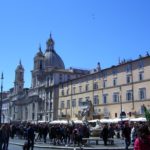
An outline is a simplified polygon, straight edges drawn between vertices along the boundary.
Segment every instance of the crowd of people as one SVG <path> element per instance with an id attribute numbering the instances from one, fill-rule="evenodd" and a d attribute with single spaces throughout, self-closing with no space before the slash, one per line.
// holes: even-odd
<path id="1" fill-rule="evenodd" d="M 63 124 L 56 124 L 50 125 L 46 123 L 42 124 L 20 123 L 14 124 L 5 124 L 1 126 L 1 132 L 0 138 L 4 138 L 1 140 L 0 141 L 0 146 L 1 144 L 0 150 L 6 150 L 8 149 L 9 137 L 13 139 L 14 138 L 24 139 L 26 141 L 23 147 L 23 150 L 29 150 L 29 149 L 33 150 L 34 148 L 34 143 L 37 141 L 42 141 L 46 144 L 48 139 L 53 145 L 66 145 L 73 144 L 79 146 L 81 146 L 83 143 L 82 138 L 85 137 L 89 137 L 90 133 L 90 131 L 87 125 L 83 124 L 77 124 L 79 125 L 71 124 L 73 125 Z"/>
<path id="2" fill-rule="evenodd" d="M 46 123 L 42 124 L 20 123 L 12 123 L 10 124 L 2 124 L 0 128 L 0 150 L 8 150 L 9 141 L 9 137 L 14 138 L 24 139 L 26 141 L 24 145 L 23 146 L 23 150 L 33 150 L 34 148 L 34 143 L 37 141 L 42 141 L 47 144 L 47 140 L 54 145 L 63 145 L 67 146 L 71 144 L 75 146 L 79 146 L 84 145 L 87 141 L 82 139 L 90 137 L 90 128 L 89 124 L 48 124 Z M 123 122 L 125 123 L 117 124 L 103 124 L 101 130 L 99 134 L 99 137 L 103 139 L 104 143 L 106 146 L 109 138 L 114 138 L 114 136 L 117 138 L 123 138 L 125 141 L 125 149 L 128 150 L 129 146 L 133 143 L 134 150 L 149 150 L 150 148 L 150 131 L 147 123 L 135 123 Z"/>

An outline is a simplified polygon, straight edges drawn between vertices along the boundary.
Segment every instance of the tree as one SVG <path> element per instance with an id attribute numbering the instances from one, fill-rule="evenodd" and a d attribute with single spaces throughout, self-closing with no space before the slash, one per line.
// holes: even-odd
<path id="1" fill-rule="evenodd" d="M 143 105 L 145 117 L 148 122 L 150 122 L 150 112 L 146 107 L 143 103 Z"/>

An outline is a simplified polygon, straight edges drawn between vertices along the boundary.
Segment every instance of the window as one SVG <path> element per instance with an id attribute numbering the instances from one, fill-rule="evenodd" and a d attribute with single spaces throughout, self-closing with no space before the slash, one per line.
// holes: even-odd
<path id="1" fill-rule="evenodd" d="M 49 81 L 50 81 L 49 77 L 47 77 L 47 86 L 49 86 Z"/>
<path id="2" fill-rule="evenodd" d="M 62 74 L 59 75 L 59 80 L 62 81 Z"/>
<path id="3" fill-rule="evenodd" d="M 32 110 L 35 111 L 35 103 L 33 103 L 32 106 Z"/>
<path id="4" fill-rule="evenodd" d="M 132 90 L 128 90 L 126 94 L 126 100 L 128 101 L 132 100 L 133 96 L 133 94 Z"/>
<path id="5" fill-rule="evenodd" d="M 107 102 L 107 100 L 108 94 L 104 94 L 103 97 L 103 103 L 106 104 Z"/>
<path id="6" fill-rule="evenodd" d="M 94 82 L 93 87 L 94 90 L 97 90 L 98 88 L 98 83 L 96 82 Z"/>
<path id="7" fill-rule="evenodd" d="M 106 88 L 107 84 L 107 80 L 104 80 L 103 83 L 103 88 Z"/>
<path id="8" fill-rule="evenodd" d="M 50 105 L 50 109 L 51 111 L 53 107 L 53 103 L 51 101 L 50 103 L 49 107 Z"/>
<path id="9" fill-rule="evenodd" d="M 20 75 L 19 76 L 20 79 L 22 79 L 23 73 L 24 72 L 19 72 Z"/>
<path id="10" fill-rule="evenodd" d="M 96 74 L 94 77 L 93 75 L 93 81 L 96 81 L 98 77 Z"/>
<path id="11" fill-rule="evenodd" d="M 64 109 L 64 101 L 61 101 L 61 109 Z"/>
<path id="12" fill-rule="evenodd" d="M 143 106 L 141 106 L 140 113 L 143 114 L 145 113 L 145 110 Z"/>
<path id="13" fill-rule="evenodd" d="M 47 103 L 46 101 L 46 111 L 48 111 L 49 105 L 48 101 Z"/>
<path id="14" fill-rule="evenodd" d="M 98 114 L 97 111 L 98 113 L 97 109 L 94 109 L 94 114 Z"/>
<path id="15" fill-rule="evenodd" d="M 66 94 L 69 95 L 69 89 L 68 87 Z"/>
<path id="16" fill-rule="evenodd" d="M 127 83 L 131 83 L 132 81 L 132 77 L 131 79 L 132 76 L 131 75 L 127 75 L 126 77 L 126 81 Z"/>
<path id="17" fill-rule="evenodd" d="M 70 100 L 67 100 L 67 108 L 70 109 Z"/>
<path id="18" fill-rule="evenodd" d="M 46 114 L 46 121 L 48 121 L 48 114 Z"/>
<path id="19" fill-rule="evenodd" d="M 89 97 L 85 97 L 86 101 L 89 101 L 91 99 Z"/>
<path id="20" fill-rule="evenodd" d="M 68 80 L 70 80 L 70 75 L 67 76 Z"/>
<path id="21" fill-rule="evenodd" d="M 16 107 L 14 105 L 13 110 L 15 114 L 16 111 Z"/>
<path id="22" fill-rule="evenodd" d="M 101 78 L 101 74 L 99 72 L 98 77 L 99 81 Z"/>
<path id="23" fill-rule="evenodd" d="M 146 99 L 146 88 L 140 88 L 139 91 L 139 99 L 141 100 Z"/>
<path id="24" fill-rule="evenodd" d="M 50 80 L 52 83 L 53 79 L 53 74 L 50 74 Z"/>
<path id="25" fill-rule="evenodd" d="M 76 91 L 76 87 L 73 87 L 72 95 L 73 93 L 74 95 Z"/>
<path id="26" fill-rule="evenodd" d="M 143 61 L 139 61 L 138 63 L 138 67 L 139 69 L 143 69 L 144 67 L 144 62 Z"/>
<path id="27" fill-rule="evenodd" d="M 50 91 L 49 93 L 50 101 L 52 98 L 52 91 Z"/>
<path id="28" fill-rule="evenodd" d="M 72 102 L 72 107 L 76 107 L 76 99 L 73 99 Z"/>
<path id="29" fill-rule="evenodd" d="M 119 93 L 117 92 L 116 91 L 113 95 L 113 102 L 117 103 L 118 101 L 119 103 Z"/>
<path id="30" fill-rule="evenodd" d="M 82 98 L 79 98 L 78 105 L 78 106 L 82 106 Z"/>
<path id="31" fill-rule="evenodd" d="M 63 97 L 64 95 L 64 90 L 62 88 L 61 93 Z"/>
<path id="32" fill-rule="evenodd" d="M 35 118 L 35 114 L 33 112 L 32 114 L 32 120 L 36 119 Z"/>
<path id="33" fill-rule="evenodd" d="M 79 91 L 81 94 L 82 90 L 82 86 L 79 86 Z"/>
<path id="34" fill-rule="evenodd" d="M 140 81 L 144 79 L 144 72 L 139 72 L 139 81 Z"/>
<path id="35" fill-rule="evenodd" d="M 15 114 L 13 114 L 13 118 L 15 121 Z"/>
<path id="36" fill-rule="evenodd" d="M 28 117 L 28 109 L 29 108 L 25 107 L 25 118 L 27 121 Z"/>
<path id="37" fill-rule="evenodd" d="M 41 64 L 39 65 L 40 67 L 38 68 L 43 69 L 43 63 L 41 59 L 39 63 Z"/>
<path id="38" fill-rule="evenodd" d="M 107 72 L 105 72 L 107 71 L 103 72 L 103 77 L 106 78 L 107 76 Z"/>
<path id="39" fill-rule="evenodd" d="M 85 89 L 85 91 L 89 91 L 89 84 L 86 84 Z"/>
<path id="40" fill-rule="evenodd" d="M 115 68 L 113 71 L 112 69 L 112 74 L 115 75 L 117 75 L 117 71 L 118 72 Z"/>
<path id="41" fill-rule="evenodd" d="M 125 69 L 126 69 L 126 72 L 131 72 L 131 67 L 132 69 L 131 64 L 128 64 Z"/>
<path id="42" fill-rule="evenodd" d="M 95 95 L 94 98 L 93 104 L 95 105 L 99 105 L 99 99 L 98 95 Z"/>
<path id="43" fill-rule="evenodd" d="M 113 86 L 116 86 L 117 84 L 117 78 L 114 78 L 113 81 Z"/>

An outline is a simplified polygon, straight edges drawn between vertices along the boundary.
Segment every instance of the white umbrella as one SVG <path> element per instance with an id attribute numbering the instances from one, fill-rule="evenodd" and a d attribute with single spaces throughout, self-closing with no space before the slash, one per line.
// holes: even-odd
<path id="1" fill-rule="evenodd" d="M 112 118 L 112 123 L 117 123 L 123 121 L 129 121 L 129 118 L 121 118 L 123 119 L 119 118 L 114 118 L 113 120 Z"/>
<path id="2" fill-rule="evenodd" d="M 100 122 L 103 123 L 111 123 L 112 121 L 112 119 L 100 119 Z"/>
<path id="3" fill-rule="evenodd" d="M 143 122 L 146 122 L 146 118 L 141 117 L 139 118 L 131 118 L 130 121 L 137 122 L 141 122 L 139 121 Z"/>
<path id="4" fill-rule="evenodd" d="M 121 121 L 121 119 L 119 118 L 116 118 L 112 119 L 113 124 L 114 123 L 117 123 Z"/>
<path id="5" fill-rule="evenodd" d="M 122 118 L 122 121 L 129 121 L 131 119 L 127 118 Z"/>
<path id="6" fill-rule="evenodd" d="M 94 123 L 99 122 L 101 121 L 99 119 L 96 119 L 92 120 L 88 120 L 89 123 L 93 123 L 96 122 Z"/>
<path id="7" fill-rule="evenodd" d="M 72 121 L 76 124 L 83 124 L 83 121 L 81 120 L 74 120 Z"/>
<path id="8" fill-rule="evenodd" d="M 50 124 L 68 124 L 69 123 L 68 120 L 53 120 L 55 121 L 51 121 Z"/>

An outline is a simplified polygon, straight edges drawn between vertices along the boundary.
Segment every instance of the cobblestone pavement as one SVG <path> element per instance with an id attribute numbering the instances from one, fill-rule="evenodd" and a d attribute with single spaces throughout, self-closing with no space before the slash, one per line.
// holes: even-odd
<path id="1" fill-rule="evenodd" d="M 35 142 L 35 148 L 33 149 L 38 150 L 46 149 L 44 150 L 51 149 L 60 149 L 64 150 L 68 149 L 73 150 L 84 149 L 91 150 L 95 149 L 96 150 L 121 150 L 125 149 L 124 140 L 122 139 L 114 139 L 114 145 L 109 145 L 105 146 L 103 145 L 103 141 L 99 141 L 98 145 L 93 141 L 92 140 L 89 144 L 83 145 L 82 144 L 81 148 L 79 147 L 75 147 L 71 144 L 72 145 L 67 145 L 65 146 L 64 144 L 58 145 L 54 145 L 49 141 L 46 143 L 45 144 L 42 140 L 41 142 L 39 141 Z M 13 145 L 20 147 L 18 146 L 22 147 L 23 143 L 24 145 L 25 140 L 21 140 L 16 138 L 14 139 L 10 139 L 10 146 L 11 147 L 15 146 Z M 133 146 L 129 146 L 130 150 L 133 150 Z M 15 150 L 19 150 L 19 149 L 20 148 L 16 149 Z M 12 149 L 11 148 L 10 149 L 10 150 Z M 13 150 L 15 149 L 13 149 L 11 150 Z"/>

